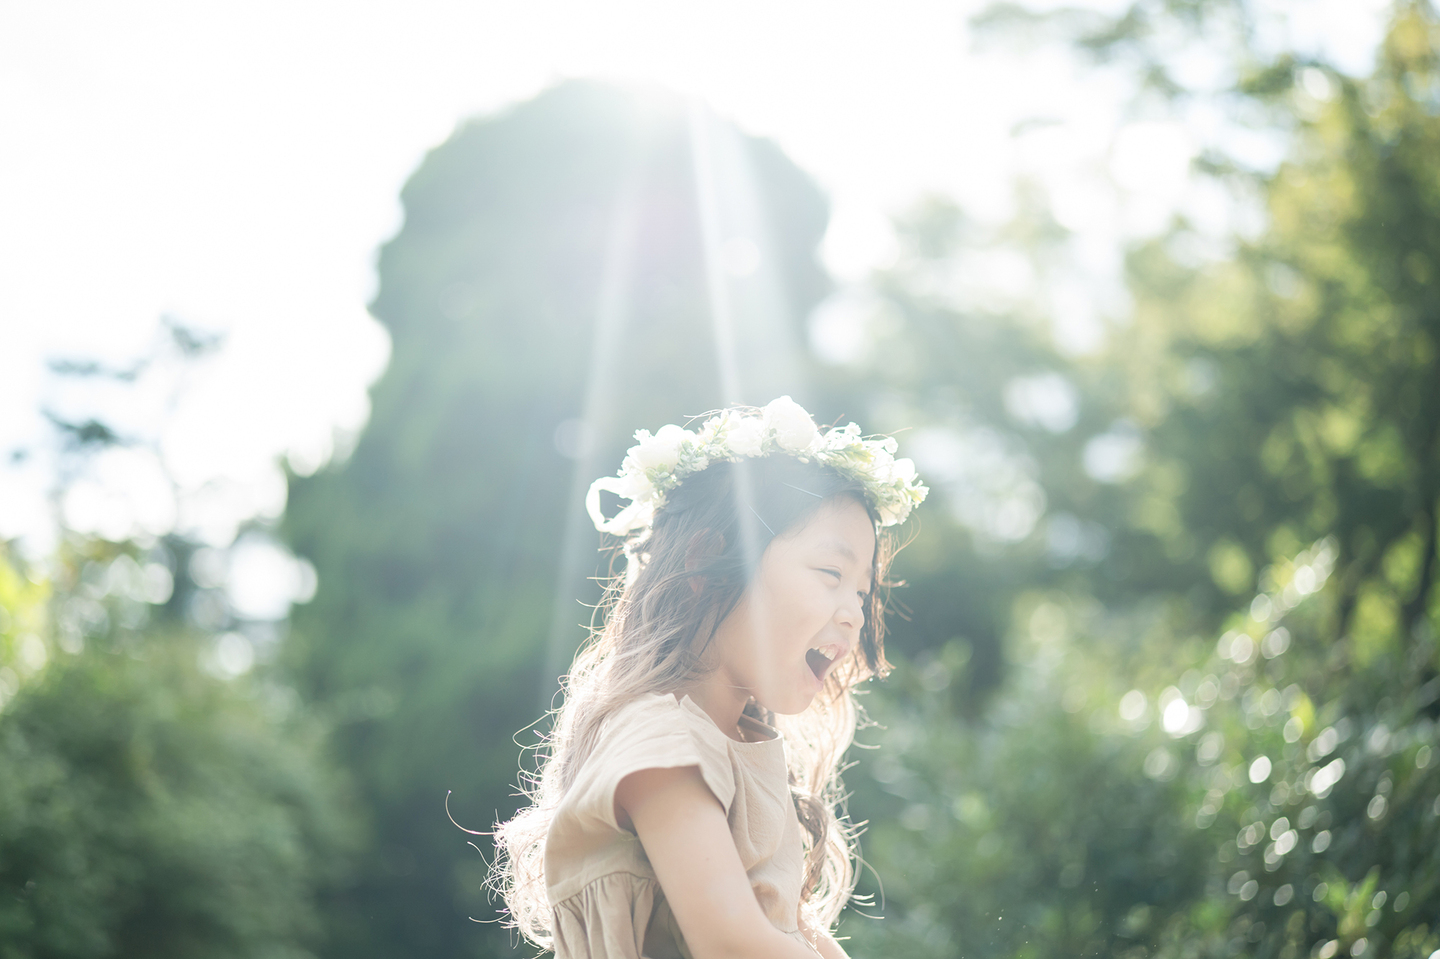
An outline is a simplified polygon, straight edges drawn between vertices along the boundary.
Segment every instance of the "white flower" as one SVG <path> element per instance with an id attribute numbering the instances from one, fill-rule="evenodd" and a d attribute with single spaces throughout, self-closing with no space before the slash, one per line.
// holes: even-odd
<path id="1" fill-rule="evenodd" d="M 902 458 L 892 462 L 889 474 L 889 480 L 893 482 L 899 480 L 907 486 L 911 485 L 917 478 L 916 469 L 912 459 Z"/>
<path id="2" fill-rule="evenodd" d="M 876 509 L 880 519 L 881 527 L 894 525 L 903 522 L 909 511 L 908 505 L 892 504 L 879 504 Z"/>
<path id="3" fill-rule="evenodd" d="M 585 504 L 588 514 L 598 530 L 622 536 L 637 527 L 648 525 L 653 517 L 654 508 L 646 494 L 635 495 L 640 488 L 632 475 L 603 477 L 594 482 L 587 493 Z M 629 498 L 633 501 L 611 519 L 605 520 L 600 505 L 600 495 L 601 491 L 608 491 L 625 498 Z M 646 483 L 643 488 L 648 491 L 650 487 Z"/>
<path id="4" fill-rule="evenodd" d="M 627 470 L 617 477 L 605 478 L 610 485 L 605 487 L 623 498 L 637 501 L 648 498 L 654 493 L 654 488 L 641 470 Z"/>
<path id="5" fill-rule="evenodd" d="M 763 422 L 756 417 L 735 417 L 725 435 L 725 444 L 735 456 L 752 457 L 760 455 L 764 439 L 765 429 Z"/>
<path id="6" fill-rule="evenodd" d="M 841 428 L 832 428 L 824 436 L 822 440 L 822 448 L 835 451 L 843 450 L 860 440 L 860 427 L 852 422 Z"/>
<path id="7" fill-rule="evenodd" d="M 636 431 L 635 437 L 639 444 L 630 451 L 638 467 L 647 470 L 673 470 L 679 461 L 682 445 L 688 440 L 693 442 L 695 435 L 673 424 L 668 424 L 660 429 L 656 435 L 652 436 L 645 430 Z"/>
<path id="8" fill-rule="evenodd" d="M 782 396 L 764 407 L 764 422 L 766 427 L 774 431 L 776 442 L 785 450 L 794 453 L 804 453 L 810 451 L 820 440 L 819 432 L 808 412 L 788 396 Z"/>

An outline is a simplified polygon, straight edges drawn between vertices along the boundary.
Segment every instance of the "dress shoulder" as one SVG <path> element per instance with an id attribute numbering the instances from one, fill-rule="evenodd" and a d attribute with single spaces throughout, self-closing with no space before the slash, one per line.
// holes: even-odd
<path id="1" fill-rule="evenodd" d="M 688 697 L 680 701 L 670 694 L 642 695 L 619 709 L 606 721 L 594 751 L 586 760 L 564 804 L 568 811 L 591 826 L 619 830 L 614 814 L 614 793 L 621 780 L 633 773 L 652 768 L 698 767 L 704 781 L 728 814 L 736 788 L 727 739 L 705 712 Z"/>

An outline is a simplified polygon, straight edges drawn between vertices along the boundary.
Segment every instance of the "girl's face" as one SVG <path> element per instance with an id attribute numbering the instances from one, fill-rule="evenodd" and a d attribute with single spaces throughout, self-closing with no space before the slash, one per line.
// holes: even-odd
<path id="1" fill-rule="evenodd" d="M 804 524 L 773 539 L 764 551 L 756 574 L 733 609 L 719 625 L 711 651 L 715 670 L 708 679 L 754 697 L 761 706 L 779 714 L 797 714 L 808 708 L 831 668 L 856 648 L 864 622 L 865 597 L 873 587 L 871 579 L 876 540 L 873 522 L 862 504 L 847 496 L 829 500 Z"/>

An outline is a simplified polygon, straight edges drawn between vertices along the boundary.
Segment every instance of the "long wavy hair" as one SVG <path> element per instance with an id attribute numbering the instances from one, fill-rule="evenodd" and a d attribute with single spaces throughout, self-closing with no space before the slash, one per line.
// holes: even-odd
<path id="1" fill-rule="evenodd" d="M 778 716 L 750 701 L 745 713 L 777 727 L 785 737 L 791 791 L 806 840 L 802 905 L 818 926 L 830 928 L 853 892 L 856 829 L 845 817 L 840 765 L 858 724 L 852 690 L 860 681 L 889 672 L 883 649 L 883 600 L 894 543 L 859 484 L 828 468 L 781 454 L 716 464 L 688 478 L 670 494 L 651 527 L 619 545 L 612 557 L 611 576 L 596 616 L 602 619 L 562 680 L 563 703 L 553 712 L 552 730 L 539 748 L 537 771 L 521 777 L 521 788 L 533 804 L 496 828 L 497 857 L 491 871 L 491 887 L 505 898 L 509 923 L 538 947 L 552 948 L 551 917 L 544 872 L 545 842 L 553 814 L 595 747 L 606 719 L 641 694 L 673 693 L 704 676 L 706 652 L 721 621 L 736 607 L 771 539 L 801 526 L 826 504 L 844 497 L 861 503 L 878 526 L 871 588 L 859 643 L 829 674 L 810 708 L 795 716 Z M 615 570 L 622 557 L 627 569 Z"/>

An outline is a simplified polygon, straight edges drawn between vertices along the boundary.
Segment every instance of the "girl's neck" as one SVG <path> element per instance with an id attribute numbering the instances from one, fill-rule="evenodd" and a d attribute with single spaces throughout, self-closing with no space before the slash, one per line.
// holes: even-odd
<path id="1" fill-rule="evenodd" d="M 713 674 L 678 691 L 677 696 L 688 696 L 714 721 L 718 728 L 730 738 L 743 742 L 747 740 L 740 725 L 740 718 L 750 697 L 745 690 L 717 682 Z"/>

